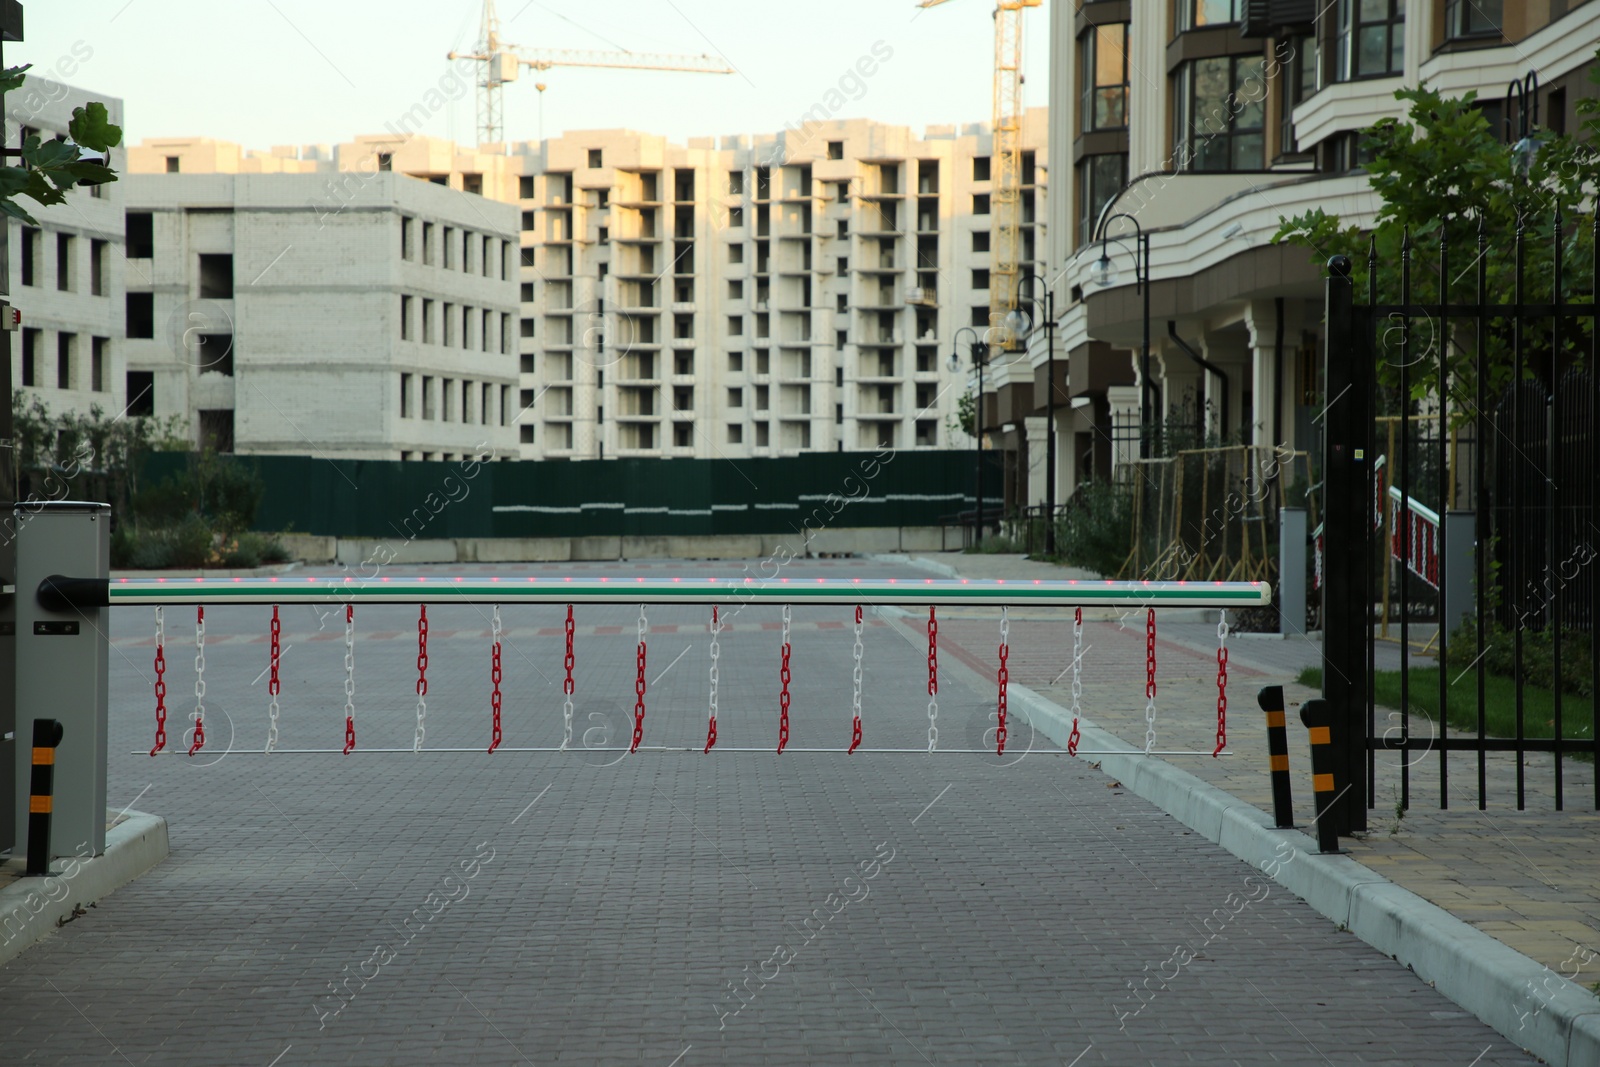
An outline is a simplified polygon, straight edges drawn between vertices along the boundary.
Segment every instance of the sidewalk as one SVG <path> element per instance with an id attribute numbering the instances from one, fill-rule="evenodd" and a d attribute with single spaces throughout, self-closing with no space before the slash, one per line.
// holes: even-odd
<path id="1" fill-rule="evenodd" d="M 1506 967 L 1472 952 L 1454 965 L 1466 972 L 1451 979 L 1472 985 L 1499 981 L 1513 1011 L 1484 1021 L 1554 1063 L 1567 1058 L 1532 1038 L 1566 1008 L 1600 1023 L 1600 1003 L 1592 989 L 1600 979 L 1600 815 L 1593 810 L 1594 765 L 1568 759 L 1563 762 L 1566 811 L 1554 811 L 1552 759 L 1539 753 L 1524 758 L 1528 811 L 1515 811 L 1515 754 L 1491 753 L 1487 759 L 1488 811 L 1477 809 L 1477 755 L 1462 752 L 1449 757 L 1449 810 L 1440 809 L 1440 752 L 1429 752 L 1409 767 L 1411 807 L 1399 812 L 1400 759 L 1379 755 L 1369 833 L 1340 841 L 1361 868 L 1440 908 L 1399 908 L 1401 922 L 1431 927 L 1452 917 L 1533 961 L 1508 985 Z M 1283 684 L 1287 707 L 1296 826 L 1307 830 L 1313 815 L 1307 735 L 1297 716 L 1299 704 L 1317 693 L 1293 682 L 1302 667 L 1321 664 L 1319 640 L 1236 636 L 1229 640 L 1228 756 L 1174 755 L 1164 761 L 1259 812 L 1267 827 L 1272 806 L 1265 721 L 1255 696 L 1264 685 Z M 1169 621 L 1158 611 L 1156 749 L 1210 753 L 1216 734 L 1215 622 Z M 1143 613 L 1084 612 L 1082 716 L 1105 731 L 1141 750 L 1145 736 Z M 1010 677 L 1064 710 L 1071 706 L 1072 617 L 1064 611 L 1056 620 L 1012 618 Z M 940 614 L 941 642 L 975 670 L 994 672 L 997 631 L 993 613 L 949 611 Z M 1011 556 L 944 553 L 917 557 L 970 578 L 1084 577 L 1080 573 Z M 1379 648 L 1381 667 L 1398 668 L 1398 649 Z M 1463 1002 L 1440 978 L 1439 990 Z M 1573 1043 L 1573 1063 L 1586 1062 Z"/>

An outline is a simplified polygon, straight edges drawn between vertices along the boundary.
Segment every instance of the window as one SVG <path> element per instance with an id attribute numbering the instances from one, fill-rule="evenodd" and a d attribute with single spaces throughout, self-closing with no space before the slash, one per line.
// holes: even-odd
<path id="1" fill-rule="evenodd" d="M 425 297 L 422 301 L 421 328 L 419 340 L 425 343 L 434 343 L 435 337 L 433 326 L 434 318 L 434 301 Z"/>
<path id="2" fill-rule="evenodd" d="M 131 258 L 150 258 L 153 254 L 153 218 L 150 212 L 130 212 L 125 214 L 125 227 L 126 257 Z"/>
<path id="3" fill-rule="evenodd" d="M 435 400 L 434 377 L 425 375 L 421 380 L 421 417 L 425 420 L 433 420 L 435 416 Z"/>
<path id="4" fill-rule="evenodd" d="M 448 270 L 456 268 L 455 253 L 455 231 L 453 227 L 445 226 L 443 230 L 442 240 L 443 244 L 443 267 Z"/>
<path id="5" fill-rule="evenodd" d="M 728 333 L 732 336 L 741 336 L 743 333 L 743 316 L 728 316 Z"/>
<path id="6" fill-rule="evenodd" d="M 728 193 L 731 195 L 742 195 L 744 190 L 744 175 L 742 171 L 730 171 L 728 179 Z"/>
<path id="7" fill-rule="evenodd" d="M 495 256 L 495 240 L 485 235 L 482 239 L 481 250 L 481 272 L 484 277 L 490 277 L 494 275 L 493 268 Z M 500 274 L 503 276 L 503 269 Z"/>
<path id="8" fill-rule="evenodd" d="M 1079 165 L 1078 184 L 1079 206 L 1078 245 L 1093 240 L 1099 217 L 1106 204 L 1121 190 L 1125 181 L 1127 156 L 1122 154 L 1102 154 L 1085 157 Z"/>
<path id="9" fill-rule="evenodd" d="M 56 286 L 58 290 L 69 292 L 72 288 L 72 271 L 75 248 L 74 237 L 60 232 L 57 236 Z"/>
<path id="10" fill-rule="evenodd" d="M 500 313 L 500 326 L 501 354 L 510 354 L 512 349 L 511 315 L 507 313 Z"/>
<path id="11" fill-rule="evenodd" d="M 1125 128 L 1127 124 L 1127 107 L 1129 88 L 1129 67 L 1127 53 L 1128 23 L 1115 23 L 1094 27 L 1081 38 L 1081 129 L 1088 130 Z"/>
<path id="12" fill-rule="evenodd" d="M 842 141 L 829 141 L 827 144 L 827 158 L 830 160 L 842 160 L 844 156 L 843 152 L 844 146 Z"/>
<path id="13" fill-rule="evenodd" d="M 991 180 L 991 157 L 974 157 L 972 161 L 973 167 L 973 180 L 979 182 Z"/>
<path id="14" fill-rule="evenodd" d="M 521 319 L 520 331 L 523 338 L 531 338 L 535 337 L 535 332 L 536 320 L 530 317 L 526 317 Z"/>
<path id="15" fill-rule="evenodd" d="M 738 408 L 743 406 L 743 390 L 740 388 L 728 388 L 727 393 L 728 399 L 727 406 L 731 408 Z"/>
<path id="16" fill-rule="evenodd" d="M 149 292 L 127 292 L 125 296 L 125 328 L 127 338 L 149 339 L 154 337 L 154 294 Z"/>
<path id="17" fill-rule="evenodd" d="M 727 427 L 727 442 L 731 444 L 737 444 L 742 443 L 742 433 L 743 427 L 739 424 L 729 424 Z"/>
<path id="18" fill-rule="evenodd" d="M 601 168 L 603 165 L 603 154 L 601 149 L 589 149 L 587 155 L 588 163 L 588 167 L 593 168 Z"/>
<path id="19" fill-rule="evenodd" d="M 481 174 L 469 174 L 463 174 L 463 184 L 462 188 L 464 193 L 482 195 L 483 178 Z"/>
<path id="20" fill-rule="evenodd" d="M 22 385 L 29 387 L 38 386 L 38 365 L 42 331 L 38 329 L 25 327 L 23 331 L 22 360 Z"/>
<path id="21" fill-rule="evenodd" d="M 533 302 L 535 299 L 535 282 L 523 282 L 520 286 L 520 300 L 523 302 Z"/>
<path id="22" fill-rule="evenodd" d="M 971 288 L 978 290 L 987 290 L 990 285 L 990 271 L 987 269 L 973 269 L 971 273 Z"/>
<path id="23" fill-rule="evenodd" d="M 1339 77 L 1345 79 L 1395 74 L 1402 71 L 1405 5 L 1404 0 L 1339 0 L 1337 35 L 1338 46 L 1337 67 Z"/>
<path id="24" fill-rule="evenodd" d="M 64 390 L 74 388 L 74 367 L 76 352 L 76 334 L 62 332 L 58 334 L 56 387 Z"/>
<path id="25" fill-rule="evenodd" d="M 1503 0 L 1448 0 L 1446 7 L 1446 31 L 1448 37 L 1463 37 L 1485 35 L 1498 36 L 1501 32 L 1504 5 Z"/>
<path id="26" fill-rule="evenodd" d="M 411 340 L 413 336 L 412 317 L 413 297 L 403 294 L 400 298 L 400 339 L 405 340 Z"/>
<path id="27" fill-rule="evenodd" d="M 392 163 L 392 153 L 381 152 L 377 154 L 377 170 L 380 172 L 389 172 L 393 170 Z"/>
<path id="28" fill-rule="evenodd" d="M 199 294 L 202 298 L 223 299 L 231 299 L 234 294 L 234 282 L 233 259 L 232 254 L 199 254 Z"/>
<path id="29" fill-rule="evenodd" d="M 425 221 L 422 226 L 422 261 L 424 265 L 434 265 L 434 224 Z"/>
<path id="30" fill-rule="evenodd" d="M 728 353 L 728 370 L 732 373 L 742 373 L 743 365 L 742 353 Z"/>
<path id="31" fill-rule="evenodd" d="M 234 374 L 232 355 L 232 342 L 233 338 L 231 334 L 198 334 L 197 364 L 201 374 L 214 373 L 230 377 Z"/>
<path id="32" fill-rule="evenodd" d="M 1246 0 L 1179 0 L 1180 29 L 1189 30 L 1241 22 Z"/>
<path id="33" fill-rule="evenodd" d="M 90 387 L 93 392 L 107 392 L 107 368 L 109 353 L 109 339 L 102 337 L 93 337 L 91 341 L 91 366 Z"/>
<path id="34" fill-rule="evenodd" d="M 199 416 L 199 435 L 202 448 L 209 448 L 218 453 L 232 453 L 234 449 L 234 411 L 230 409 L 203 409 L 198 412 Z"/>
<path id="35" fill-rule="evenodd" d="M 743 208 L 730 208 L 728 216 L 728 226 L 734 228 L 745 226 L 744 213 Z"/>
<path id="36" fill-rule="evenodd" d="M 535 178 L 531 175 L 521 175 L 519 178 L 519 198 L 525 200 L 535 198 Z"/>
<path id="37" fill-rule="evenodd" d="M 975 215 L 988 215 L 990 212 L 990 201 L 991 199 L 989 194 L 975 194 L 973 197 L 973 204 L 972 213 Z"/>
<path id="38" fill-rule="evenodd" d="M 1198 171 L 1242 171 L 1263 169 L 1265 164 L 1264 101 L 1267 85 L 1265 62 L 1261 57 L 1219 57 L 1197 60 L 1180 68 L 1176 76 L 1178 133 L 1174 151 L 1176 169 Z"/>
<path id="39" fill-rule="evenodd" d="M 609 242 L 609 227 L 601 226 L 598 230 L 598 245 L 607 245 Z"/>
<path id="40" fill-rule="evenodd" d="M 413 418 L 416 410 L 414 390 L 415 375 L 403 372 L 400 376 L 400 418 Z"/>
<path id="41" fill-rule="evenodd" d="M 91 241 L 90 273 L 91 295 L 98 296 L 107 296 L 106 261 L 108 242 L 96 239 Z"/>
<path id="42" fill-rule="evenodd" d="M 536 265 L 536 247 L 529 246 L 520 249 L 520 265 L 523 267 L 534 268 Z"/>
<path id="43" fill-rule="evenodd" d="M 440 343 L 447 347 L 454 345 L 455 329 L 455 306 L 449 302 L 444 302 L 442 310 L 442 331 Z"/>
<path id="44" fill-rule="evenodd" d="M 21 282 L 23 286 L 37 286 L 38 262 L 41 255 L 41 231 L 31 227 L 22 227 Z"/>
<path id="45" fill-rule="evenodd" d="M 536 229 L 537 225 L 537 211 L 533 210 L 524 210 L 521 214 L 521 229 L 525 231 L 532 231 Z"/>
<path id="46" fill-rule="evenodd" d="M 129 417 L 145 417 L 154 415 L 154 371 L 127 371 L 125 375 L 126 405 L 126 412 Z"/>
<path id="47" fill-rule="evenodd" d="M 755 407 L 757 411 L 765 411 L 769 409 L 769 388 L 766 386 L 756 386 Z"/>
<path id="48" fill-rule="evenodd" d="M 167 173 L 180 173 L 180 157 L 174 156 L 167 156 L 165 159 L 165 169 Z"/>
<path id="49" fill-rule="evenodd" d="M 982 253 L 990 251 L 990 234 L 988 230 L 976 231 L 972 233 L 971 247 L 973 252 Z"/>

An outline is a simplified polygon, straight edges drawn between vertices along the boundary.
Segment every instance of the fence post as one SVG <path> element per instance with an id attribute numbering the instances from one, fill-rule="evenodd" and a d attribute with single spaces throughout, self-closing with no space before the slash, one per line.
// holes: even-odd
<path id="1" fill-rule="evenodd" d="M 1294 826 L 1289 768 L 1284 695 L 1282 686 L 1265 686 L 1258 692 L 1258 704 L 1266 714 L 1270 762 L 1270 775 L 1277 828 L 1286 829 Z"/>
<path id="2" fill-rule="evenodd" d="M 25 876 L 48 876 L 51 855 L 50 842 L 53 807 L 55 754 L 64 734 L 63 725 L 56 720 L 40 718 L 33 720 L 29 802 L 27 826 L 26 865 Z"/>
<path id="3" fill-rule="evenodd" d="M 1325 699 L 1313 699 L 1305 702 L 1301 714 L 1303 723 L 1308 727 L 1311 751 L 1317 836 L 1320 851 L 1325 854 L 1339 852 L 1338 832 L 1332 822 L 1339 800 L 1350 791 L 1347 784 L 1341 787 L 1339 771 L 1338 732 L 1333 712 Z"/>
<path id="4" fill-rule="evenodd" d="M 1326 285 L 1325 391 L 1323 412 L 1324 597 L 1323 696 L 1332 718 L 1334 754 L 1341 782 L 1348 786 L 1317 825 L 1340 834 L 1366 829 L 1368 739 L 1366 725 L 1368 684 L 1367 660 L 1371 607 L 1366 568 L 1370 537 L 1369 502 L 1371 498 L 1371 396 L 1372 392 L 1371 311 L 1354 305 L 1350 260 L 1343 255 L 1331 257 Z"/>
<path id="5" fill-rule="evenodd" d="M 1286 636 L 1303 634 L 1305 630 L 1307 603 L 1306 584 L 1306 560 L 1308 547 L 1306 510 L 1302 507 L 1280 507 L 1279 512 L 1279 528 L 1280 534 L 1278 580 L 1279 634 Z"/>
<path id="6" fill-rule="evenodd" d="M 1445 555 L 1440 564 L 1440 580 L 1445 593 L 1445 601 L 1450 618 L 1440 620 L 1440 628 L 1444 637 L 1448 637 L 1456 628 L 1475 614 L 1477 602 L 1474 572 L 1475 562 L 1476 514 L 1472 511 L 1454 510 L 1445 513 L 1443 520 L 1445 531 Z"/>

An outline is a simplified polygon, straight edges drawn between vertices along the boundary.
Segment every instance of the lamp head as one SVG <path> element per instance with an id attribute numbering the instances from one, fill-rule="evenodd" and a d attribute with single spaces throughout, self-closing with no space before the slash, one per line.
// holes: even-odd
<path id="1" fill-rule="evenodd" d="M 1104 288 L 1114 285 L 1118 282 L 1118 274 L 1109 256 L 1108 250 L 1103 246 L 1100 258 L 1091 266 L 1090 277 L 1091 284 Z"/>
<path id="2" fill-rule="evenodd" d="M 953 373 L 959 372 L 961 368 L 958 354 L 953 350 L 949 356 L 948 365 L 948 369 Z"/>
<path id="3" fill-rule="evenodd" d="M 1019 338 L 1024 336 L 1029 332 L 1031 324 L 1028 316 L 1019 308 L 1014 308 L 1004 317 L 1004 325 L 1011 334 Z"/>

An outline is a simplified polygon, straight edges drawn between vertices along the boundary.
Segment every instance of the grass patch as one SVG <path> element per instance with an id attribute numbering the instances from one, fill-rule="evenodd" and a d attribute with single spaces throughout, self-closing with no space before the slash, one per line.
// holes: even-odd
<path id="1" fill-rule="evenodd" d="M 1490 737 L 1516 737 L 1515 686 L 1512 679 L 1491 674 L 1485 676 L 1485 730 Z M 1447 722 L 1452 731 L 1476 733 L 1478 722 L 1476 671 L 1452 674 L 1452 683 L 1447 689 Z M 1524 737 L 1553 738 L 1554 702 L 1550 689 L 1523 684 Z M 1439 712 L 1439 668 L 1410 669 L 1408 697 L 1411 711 L 1436 720 Z M 1565 739 L 1586 739 L 1593 736 L 1593 703 L 1587 698 L 1564 694 L 1562 701 L 1562 731 Z M 1401 709 L 1400 671 L 1375 671 L 1373 679 L 1375 703 L 1386 708 Z M 1316 666 L 1304 669 L 1297 678 L 1297 683 L 1319 690 L 1322 684 L 1322 670 Z"/>

